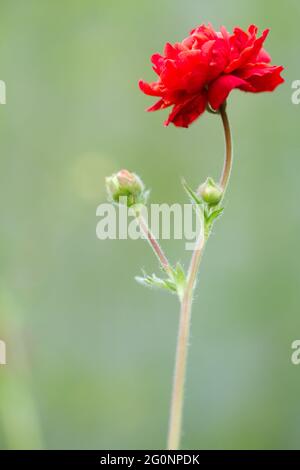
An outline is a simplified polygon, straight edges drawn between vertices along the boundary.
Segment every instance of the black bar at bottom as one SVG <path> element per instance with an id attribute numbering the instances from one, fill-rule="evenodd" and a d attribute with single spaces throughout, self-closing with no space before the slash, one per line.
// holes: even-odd
<path id="1" fill-rule="evenodd" d="M 245 464 L 255 465 L 259 463 L 272 464 L 279 464 L 281 463 L 285 465 L 289 462 L 300 463 L 300 455 L 299 451 L 285 451 L 281 450 L 257 451 L 226 451 L 218 450 L 214 451 L 192 450 L 183 451 L 141 450 L 136 451 L 106 450 L 88 450 L 84 451 L 78 450 L 46 450 L 44 451 L 1 451 L 0 459 L 1 463 L 7 462 L 19 465 L 34 463 L 38 463 L 43 466 L 62 464 L 66 467 L 93 467 L 93 468 L 119 465 L 125 468 L 136 468 L 143 467 L 147 468 L 150 465 L 162 465 L 166 466 L 189 465 L 206 467 L 212 465 L 228 464 L 232 467 L 236 465 L 239 469 Z"/>

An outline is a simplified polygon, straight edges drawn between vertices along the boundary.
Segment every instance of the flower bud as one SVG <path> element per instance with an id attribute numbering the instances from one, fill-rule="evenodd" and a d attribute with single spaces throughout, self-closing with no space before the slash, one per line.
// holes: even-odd
<path id="1" fill-rule="evenodd" d="M 221 201 L 223 194 L 222 188 L 217 184 L 216 184 L 212 178 L 207 178 L 207 180 L 199 187 L 197 192 L 201 197 L 204 202 L 211 206 L 215 206 L 216 205 Z"/>
<path id="2" fill-rule="evenodd" d="M 123 169 L 117 173 L 105 179 L 109 199 L 117 203 L 122 203 L 121 198 L 127 198 L 126 203 L 128 207 L 130 207 L 136 204 L 145 204 L 147 197 L 147 192 L 145 192 L 145 188 L 143 183 L 141 179 L 135 174 Z"/>

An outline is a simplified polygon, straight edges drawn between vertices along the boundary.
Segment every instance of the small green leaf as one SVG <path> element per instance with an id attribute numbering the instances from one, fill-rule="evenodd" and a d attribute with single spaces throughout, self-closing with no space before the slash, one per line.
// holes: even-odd
<path id="1" fill-rule="evenodd" d="M 173 272 L 174 280 L 178 283 L 185 283 L 186 279 L 185 273 L 183 268 L 179 262 L 178 262 L 175 267 L 174 269 L 173 267 Z"/>
<path id="2" fill-rule="evenodd" d="M 181 300 L 186 286 L 186 276 L 183 268 L 179 262 L 178 262 L 173 270 L 172 270 L 177 293 Z"/>
<path id="3" fill-rule="evenodd" d="M 158 277 L 154 274 L 152 274 L 152 276 L 144 274 L 144 277 L 136 276 L 135 278 L 137 282 L 145 286 L 153 288 L 160 288 L 162 289 L 171 291 L 172 293 L 176 293 L 177 289 L 175 283 L 169 279 L 162 279 Z"/>
<path id="4" fill-rule="evenodd" d="M 185 180 L 182 180 L 182 184 L 192 203 L 194 203 L 198 205 L 202 205 L 203 203 L 202 201 L 197 195 L 188 185 Z"/>
<path id="5" fill-rule="evenodd" d="M 214 222 L 221 214 L 223 212 L 224 208 L 220 208 L 218 209 L 217 209 L 212 212 L 205 215 L 205 237 L 207 240 L 209 236 Z"/>
<path id="6" fill-rule="evenodd" d="M 207 221 L 210 225 L 221 215 L 224 210 L 224 208 L 220 208 L 215 210 L 209 215 L 209 216 L 207 220 Z"/>
<path id="7" fill-rule="evenodd" d="M 203 208 L 205 212 L 205 207 L 202 200 L 198 198 L 197 194 L 189 187 L 185 181 L 186 180 L 182 180 L 182 183 L 184 188 L 187 193 L 190 200 L 195 210 L 197 215 L 200 218 L 201 224 L 203 220 Z"/>
<path id="8" fill-rule="evenodd" d="M 154 273 L 150 276 L 143 272 L 143 276 L 136 276 L 135 278 L 137 282 L 147 287 L 157 288 L 170 291 L 172 293 L 177 293 L 180 299 L 182 298 L 186 284 L 186 278 L 185 273 L 180 263 L 177 263 L 170 273 L 169 278 L 164 279 L 157 277 Z"/>

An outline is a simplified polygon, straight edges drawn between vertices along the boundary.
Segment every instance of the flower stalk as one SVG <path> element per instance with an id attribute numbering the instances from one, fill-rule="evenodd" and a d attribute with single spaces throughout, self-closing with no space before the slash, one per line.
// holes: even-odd
<path id="1" fill-rule="evenodd" d="M 109 198 L 114 204 L 121 205 L 125 204 L 134 216 L 145 238 L 149 244 L 160 264 L 163 272 L 167 277 L 163 279 L 158 277 L 154 274 L 150 276 L 144 273 L 144 277 L 136 277 L 137 281 L 146 286 L 164 289 L 176 294 L 181 304 L 172 393 L 167 448 L 171 450 L 178 450 L 180 445 L 184 396 L 184 385 L 186 373 L 188 346 L 190 331 L 193 294 L 197 279 L 200 264 L 205 245 L 209 237 L 214 221 L 224 210 L 219 206 L 224 197 L 231 171 L 232 161 L 232 142 L 229 122 L 226 110 L 226 101 L 215 114 L 220 114 L 223 125 L 225 140 L 225 158 L 222 173 L 218 184 L 211 178 L 207 178 L 205 182 L 201 185 L 196 193 L 184 183 L 184 187 L 193 204 L 195 205 L 197 214 L 200 218 L 201 225 L 192 255 L 187 275 L 179 263 L 175 267 L 171 265 L 159 243 L 151 231 L 143 214 L 143 209 L 149 194 L 139 176 L 126 170 L 122 170 L 105 179 Z"/>
<path id="2" fill-rule="evenodd" d="M 173 388 L 171 402 L 169 429 L 167 448 L 169 450 L 178 450 L 179 448 L 182 423 L 182 416 L 184 396 L 184 386 L 186 371 L 188 345 L 190 333 L 191 317 L 191 312 L 193 292 L 204 246 L 205 243 L 203 234 L 200 234 L 197 241 L 192 257 L 188 274 L 187 284 L 181 304 L 179 326 L 177 344 L 176 357 L 173 384 Z"/>
<path id="3" fill-rule="evenodd" d="M 198 272 L 205 244 L 208 238 L 210 230 L 207 235 L 200 233 L 193 252 L 188 273 L 187 282 L 181 304 L 179 325 L 173 386 L 170 414 L 169 429 L 167 447 L 168 450 L 179 450 L 182 424 L 182 418 L 184 395 L 184 384 L 185 380 L 188 346 L 190 331 L 193 291 L 195 287 Z M 228 117 L 226 111 L 226 105 L 222 105 L 220 112 L 224 129 L 225 143 L 226 148 L 224 165 L 220 181 L 220 185 L 223 190 L 223 196 L 229 180 L 232 164 L 232 143 L 230 127 Z"/>
<path id="4" fill-rule="evenodd" d="M 228 116 L 226 110 L 226 102 L 220 107 L 220 113 L 223 125 L 224 130 L 225 144 L 226 151 L 225 152 L 225 157 L 223 169 L 222 174 L 220 180 L 220 185 L 223 191 L 223 196 L 226 189 L 230 176 L 232 165 L 232 140 L 230 126 Z"/>

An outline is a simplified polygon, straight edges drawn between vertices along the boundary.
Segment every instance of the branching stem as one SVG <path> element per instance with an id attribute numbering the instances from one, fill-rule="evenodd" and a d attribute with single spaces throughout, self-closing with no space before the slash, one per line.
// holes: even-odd
<path id="1" fill-rule="evenodd" d="M 202 233 L 200 233 L 193 252 L 188 273 L 187 284 L 183 296 L 181 304 L 179 327 L 176 354 L 175 366 L 171 404 L 169 429 L 167 449 L 172 450 L 179 450 L 182 424 L 182 416 L 184 396 L 184 385 L 186 372 L 187 354 L 191 320 L 191 312 L 193 292 L 195 286 L 200 263 L 206 239 Z M 232 161 L 232 142 L 229 122 L 226 110 L 226 103 L 220 107 L 220 113 L 222 120 L 224 130 L 226 151 L 224 165 L 220 181 L 220 185 L 223 190 L 223 197 L 227 186 L 231 171 Z"/>

